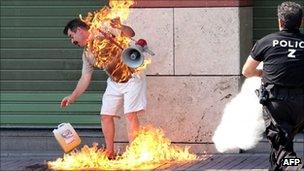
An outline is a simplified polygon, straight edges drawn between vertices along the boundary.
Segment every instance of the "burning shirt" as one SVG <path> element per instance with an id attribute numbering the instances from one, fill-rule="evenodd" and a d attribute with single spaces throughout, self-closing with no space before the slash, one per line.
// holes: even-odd
<path id="1" fill-rule="evenodd" d="M 82 74 L 87 73 L 93 74 L 92 73 L 94 69 L 94 66 L 100 68 L 104 69 L 111 79 L 115 82 L 121 83 L 126 82 L 131 78 L 133 73 L 135 73 L 135 70 L 130 68 L 122 62 L 121 57 L 121 49 L 119 54 L 118 52 L 117 55 L 112 57 L 109 57 L 108 61 L 105 61 L 103 67 L 98 67 L 98 63 L 93 53 L 87 50 L 84 50 L 82 58 L 83 62 L 82 70 Z"/>
<path id="2" fill-rule="evenodd" d="M 145 60 L 141 67 L 133 69 L 124 64 L 121 58 L 121 54 L 123 49 L 128 48 L 131 41 L 132 40 L 128 37 L 121 35 L 121 30 L 112 27 L 110 23 L 114 18 L 119 18 L 119 24 L 127 19 L 129 15 L 129 10 L 130 6 L 134 3 L 132 0 L 120 1 L 115 1 L 109 0 L 109 7 L 106 6 L 101 9 L 91 13 L 91 12 L 84 18 L 82 19 L 86 24 L 90 26 L 89 30 L 95 38 L 88 42 L 87 46 L 83 54 L 83 68 L 82 72 L 92 72 L 94 67 L 100 68 L 105 70 L 113 81 L 120 83 L 127 82 L 133 75 L 143 71 L 147 65 L 151 63 L 151 60 Z"/>

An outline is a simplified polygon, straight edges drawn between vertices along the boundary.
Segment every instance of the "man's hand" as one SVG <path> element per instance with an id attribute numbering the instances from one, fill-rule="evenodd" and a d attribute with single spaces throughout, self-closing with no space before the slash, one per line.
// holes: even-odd
<path id="1" fill-rule="evenodd" d="M 122 25 L 121 26 L 120 18 L 118 17 L 110 20 L 111 22 L 110 23 L 111 27 L 119 29 L 121 29 Z"/>
<path id="2" fill-rule="evenodd" d="M 74 102 L 74 100 L 69 96 L 65 97 L 64 97 L 61 102 L 60 107 L 63 108 L 67 107 L 68 106 Z"/>
<path id="3" fill-rule="evenodd" d="M 90 83 L 91 79 L 92 72 L 86 72 L 88 73 L 83 73 L 77 84 L 76 88 L 74 90 L 71 95 L 64 97 L 61 102 L 60 107 L 63 108 L 68 106 L 73 103 L 74 103 L 75 100 L 86 90 Z"/>

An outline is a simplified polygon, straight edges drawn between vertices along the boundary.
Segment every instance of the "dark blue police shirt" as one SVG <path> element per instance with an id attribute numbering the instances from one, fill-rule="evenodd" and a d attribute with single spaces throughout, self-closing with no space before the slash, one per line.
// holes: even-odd
<path id="1" fill-rule="evenodd" d="M 263 83 L 269 84 L 273 84 L 285 87 L 292 87 L 294 88 L 299 87 L 304 88 L 304 35 L 298 30 L 292 30 L 294 31 L 286 30 L 282 30 L 282 31 L 270 34 L 259 40 L 255 44 L 250 54 L 252 58 L 258 61 L 263 61 L 263 70 L 264 74 L 262 79 Z"/>

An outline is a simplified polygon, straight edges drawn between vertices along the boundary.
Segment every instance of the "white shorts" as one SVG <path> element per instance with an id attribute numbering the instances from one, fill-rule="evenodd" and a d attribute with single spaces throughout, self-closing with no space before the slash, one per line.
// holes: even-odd
<path id="1" fill-rule="evenodd" d="M 145 75 L 140 75 L 138 76 L 133 76 L 128 82 L 124 83 L 117 83 L 108 78 L 107 83 L 107 87 L 102 99 L 102 105 L 100 114 L 103 115 L 119 115 L 123 106 L 123 113 L 125 114 L 138 111 L 145 110 L 147 101 L 146 98 L 146 90 L 147 92 Z"/>

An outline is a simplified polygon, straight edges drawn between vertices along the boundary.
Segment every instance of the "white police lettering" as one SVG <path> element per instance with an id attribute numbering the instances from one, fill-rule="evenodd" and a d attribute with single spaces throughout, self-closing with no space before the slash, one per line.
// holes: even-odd
<path id="1" fill-rule="evenodd" d="M 301 48 L 304 48 L 304 41 L 301 41 L 299 44 L 300 49 Z"/>
<path id="2" fill-rule="evenodd" d="M 279 46 L 283 47 L 296 48 L 303 48 L 304 50 L 304 41 L 293 41 L 287 40 L 289 41 L 283 40 L 273 40 L 273 47 Z"/>
<path id="3" fill-rule="evenodd" d="M 273 40 L 273 47 L 274 47 L 279 44 L 279 41 L 277 40 Z"/>
<path id="4" fill-rule="evenodd" d="M 291 58 L 296 58 L 295 54 L 293 54 L 297 51 L 294 49 L 288 49 L 289 52 L 288 57 Z"/>
<path id="5" fill-rule="evenodd" d="M 280 42 L 280 46 L 285 47 L 287 47 L 287 41 L 283 40 L 281 41 Z"/>

